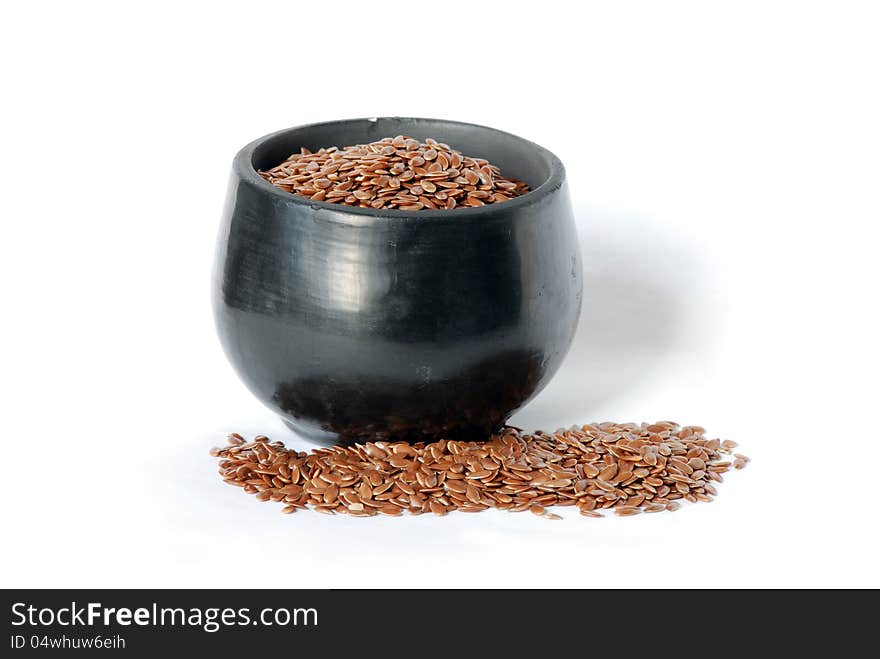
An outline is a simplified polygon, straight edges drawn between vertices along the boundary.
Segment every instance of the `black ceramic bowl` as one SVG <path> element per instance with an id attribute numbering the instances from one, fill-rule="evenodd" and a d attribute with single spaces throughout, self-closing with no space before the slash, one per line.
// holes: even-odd
<path id="1" fill-rule="evenodd" d="M 237 153 L 218 245 L 214 283 L 214 305 L 217 328 L 226 354 L 249 389 L 299 434 L 321 442 L 383 438 L 414 440 L 438 438 L 482 439 L 498 428 L 550 380 L 571 344 L 580 312 L 582 281 L 578 244 L 562 164 L 552 153 L 522 138 L 486 127 L 442 120 L 379 117 L 293 127 L 256 140 Z M 314 201 L 270 186 L 256 171 L 274 166 L 302 147 L 349 146 L 400 134 L 436 139 L 465 154 L 489 159 L 507 176 L 527 182 L 533 191 L 510 201 L 473 208 L 415 212 L 364 209 Z"/>

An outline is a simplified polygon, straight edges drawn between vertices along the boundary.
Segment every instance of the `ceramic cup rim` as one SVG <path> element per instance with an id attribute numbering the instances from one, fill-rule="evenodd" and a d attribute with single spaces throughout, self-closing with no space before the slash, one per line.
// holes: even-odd
<path id="1" fill-rule="evenodd" d="M 324 210 L 332 212 L 335 219 L 358 224 L 369 223 L 375 219 L 405 221 L 440 221 L 461 220 L 468 218 L 484 221 L 495 216 L 508 216 L 513 212 L 540 202 L 559 189 L 565 181 L 565 171 L 561 160 L 546 148 L 516 135 L 487 126 L 450 120 L 409 117 L 390 117 L 381 117 L 346 119 L 312 123 L 286 128 L 263 136 L 248 144 L 239 151 L 234 160 L 234 171 L 239 178 L 249 183 L 261 192 L 274 198 L 281 204 L 303 207 L 315 211 Z M 354 207 L 314 200 L 285 191 L 271 184 L 260 176 L 254 164 L 255 153 L 266 143 L 290 133 L 317 128 L 327 128 L 368 121 L 373 122 L 384 120 L 395 121 L 429 122 L 459 126 L 490 132 L 505 139 L 518 141 L 547 166 L 549 174 L 541 184 L 526 194 L 504 202 L 477 207 L 458 208 L 451 210 L 430 210 L 408 211 Z"/>

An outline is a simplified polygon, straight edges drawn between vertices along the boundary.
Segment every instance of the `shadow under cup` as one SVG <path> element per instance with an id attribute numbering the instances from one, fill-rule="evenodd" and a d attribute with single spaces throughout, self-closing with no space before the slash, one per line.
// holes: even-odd
<path id="1" fill-rule="evenodd" d="M 236 157 L 217 248 L 213 289 L 216 326 L 226 354 L 248 388 L 299 434 L 322 443 L 387 438 L 413 441 L 446 438 L 480 440 L 495 431 L 550 380 L 570 345 L 579 317 L 582 287 L 578 244 L 561 163 L 550 152 L 521 138 L 486 127 L 436 120 L 390 118 L 335 122 L 295 128 L 264 137 L 245 147 Z M 504 203 L 445 211 L 372 210 L 313 201 L 270 186 L 256 171 L 276 165 L 303 146 L 310 149 L 370 142 L 400 133 L 422 140 L 430 136 L 468 155 L 488 159 L 510 177 L 527 181 L 533 191 Z"/>

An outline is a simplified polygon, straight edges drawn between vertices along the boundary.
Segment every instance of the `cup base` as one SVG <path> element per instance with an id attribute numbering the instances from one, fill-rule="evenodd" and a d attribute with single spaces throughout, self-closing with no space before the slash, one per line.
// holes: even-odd
<path id="1" fill-rule="evenodd" d="M 282 417 L 283 424 L 300 439 L 323 446 L 329 446 L 341 444 L 343 445 L 353 443 L 347 442 L 335 433 L 318 429 L 312 426 L 301 425 Z"/>

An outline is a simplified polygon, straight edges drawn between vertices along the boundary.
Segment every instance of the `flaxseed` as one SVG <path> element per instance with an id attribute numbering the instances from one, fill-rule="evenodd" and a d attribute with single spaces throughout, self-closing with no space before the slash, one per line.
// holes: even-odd
<path id="1" fill-rule="evenodd" d="M 286 191 L 318 201 L 376 209 L 395 209 L 407 211 L 430 210 L 451 210 L 458 207 L 474 207 L 503 202 L 529 192 L 529 186 L 523 182 L 505 178 L 498 167 L 481 158 L 465 156 L 445 144 L 428 137 L 423 143 L 407 136 L 398 136 L 356 146 L 322 148 L 314 152 L 304 148 L 280 164 L 258 174 L 272 184 Z"/>
<path id="2" fill-rule="evenodd" d="M 261 435 L 249 442 L 236 433 L 229 436 L 229 447 L 211 449 L 211 455 L 220 459 L 220 473 L 224 480 L 261 500 L 282 502 L 284 514 L 307 508 L 321 512 L 364 516 L 432 513 L 441 516 L 453 511 L 478 512 L 492 508 L 513 511 L 528 510 L 546 519 L 560 519 L 547 509 L 556 506 L 575 506 L 584 517 L 602 517 L 601 510 L 613 510 L 619 517 L 679 509 L 679 501 L 710 502 L 717 492 L 711 482 L 720 482 L 731 466 L 742 470 L 750 459 L 737 453 L 733 462 L 724 459 L 736 445 L 732 442 L 705 438 L 703 429 L 695 426 L 680 427 L 671 421 L 648 425 L 603 423 L 570 428 L 550 434 L 540 431 L 529 435 L 511 427 L 483 442 L 440 440 L 429 444 L 380 441 L 295 452 Z"/>

